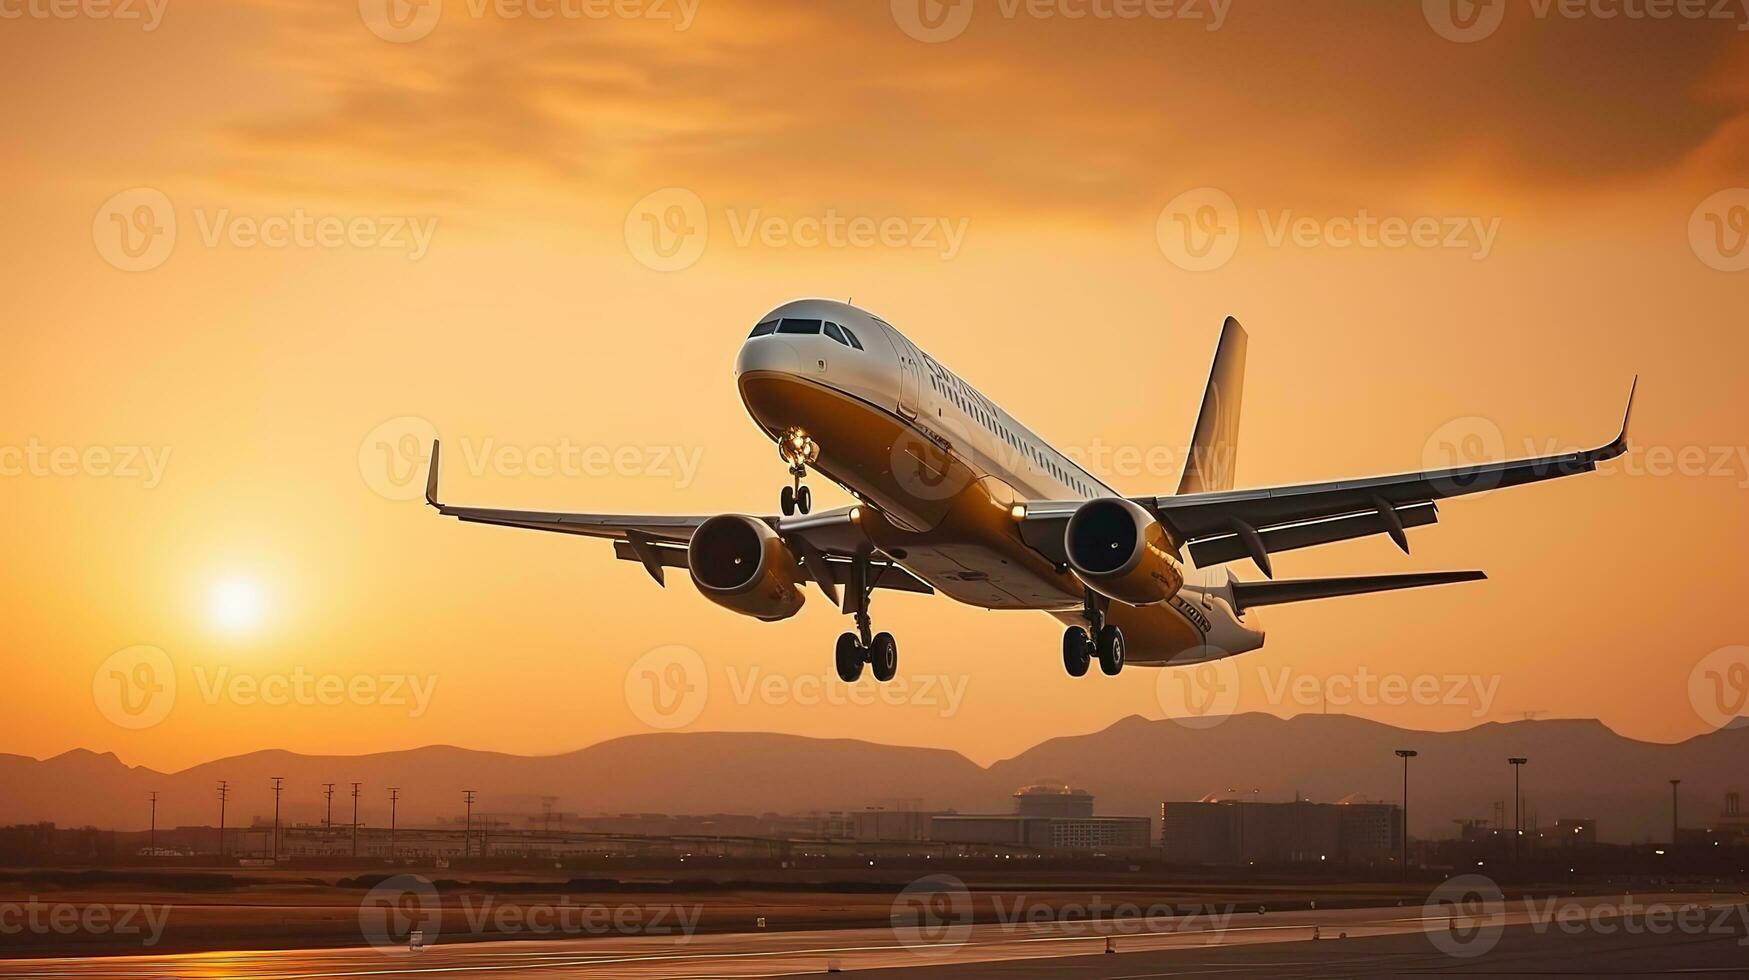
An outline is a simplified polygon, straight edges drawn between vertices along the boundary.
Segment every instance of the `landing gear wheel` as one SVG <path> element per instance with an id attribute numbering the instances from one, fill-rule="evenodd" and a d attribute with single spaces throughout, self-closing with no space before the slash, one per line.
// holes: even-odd
<path id="1" fill-rule="evenodd" d="M 1117 626 L 1108 624 L 1099 630 L 1098 643 L 1098 657 L 1102 672 L 1109 676 L 1116 676 L 1123 668 L 1125 655 L 1125 646 L 1122 632 Z"/>
<path id="2" fill-rule="evenodd" d="M 874 678 L 883 683 L 890 681 L 895 677 L 897 668 L 897 652 L 896 641 L 891 633 L 883 632 L 875 636 L 869 650 L 869 659 Z"/>
<path id="3" fill-rule="evenodd" d="M 794 502 L 796 508 L 803 516 L 811 512 L 811 492 L 809 487 L 803 485 L 794 491 Z"/>
<path id="4" fill-rule="evenodd" d="M 790 516 L 794 514 L 797 506 L 797 497 L 794 487 L 785 486 L 780 493 L 780 505 L 783 515 Z"/>
<path id="5" fill-rule="evenodd" d="M 1066 671 L 1071 677 L 1081 677 L 1087 673 L 1091 660 L 1091 640 L 1086 630 L 1078 626 L 1071 626 L 1065 630 L 1063 641 L 1063 660 Z"/>
<path id="6" fill-rule="evenodd" d="M 864 652 L 856 633 L 845 632 L 838 639 L 835 651 L 835 665 L 838 676 L 846 683 L 853 683 L 860 678 L 865 660 Z"/>

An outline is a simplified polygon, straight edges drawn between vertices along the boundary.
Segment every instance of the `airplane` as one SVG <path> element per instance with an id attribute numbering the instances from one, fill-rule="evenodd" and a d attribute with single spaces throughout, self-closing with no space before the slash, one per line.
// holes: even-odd
<path id="1" fill-rule="evenodd" d="M 1270 559 L 1276 553 L 1383 533 L 1408 554 L 1407 530 L 1436 523 L 1439 499 L 1588 472 L 1626 451 L 1633 389 L 1616 439 L 1598 449 L 1448 469 L 1281 487 L 1233 488 L 1247 334 L 1231 316 L 1222 325 L 1181 479 L 1171 495 L 1124 496 L 1046 442 L 879 316 L 845 302 L 802 298 L 779 306 L 758 320 L 738 352 L 734 374 L 742 403 L 754 422 L 774 443 L 793 480 L 780 491 L 780 515 L 726 514 L 669 516 L 514 511 L 449 505 L 438 500 L 439 444 L 433 441 L 425 497 L 440 514 L 471 522 L 611 539 L 616 558 L 639 562 L 660 586 L 668 568 L 685 568 L 703 596 L 729 610 L 765 621 L 787 620 L 802 608 L 809 581 L 855 622 L 835 643 L 834 670 L 848 684 L 859 679 L 866 664 L 883 684 L 897 672 L 897 643 L 890 632 L 871 633 L 870 602 L 877 590 L 940 594 L 985 609 L 1043 611 L 1063 623 L 1062 659 L 1068 675 L 1084 676 L 1095 659 L 1107 676 L 1127 665 L 1178 666 L 1243 654 L 1265 644 L 1256 609 L 1275 604 L 1480 580 L 1481 571 L 1444 571 L 1276 581 Z M 837 484 L 858 502 L 811 514 L 810 469 Z M 1248 558 L 1264 581 L 1240 580 L 1228 566 Z"/>

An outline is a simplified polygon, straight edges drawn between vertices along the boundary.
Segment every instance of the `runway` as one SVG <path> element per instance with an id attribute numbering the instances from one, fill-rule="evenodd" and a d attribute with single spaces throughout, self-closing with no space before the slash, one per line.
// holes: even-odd
<path id="1" fill-rule="evenodd" d="M 1016 976 L 1149 977 L 1188 973 L 1299 975 L 1314 973 L 1489 972 L 1558 969 L 1586 973 L 1638 963 L 1636 970 L 1680 969 L 1749 974 L 1749 909 L 1742 895 L 1689 894 L 1520 900 L 1459 916 L 1449 906 L 1430 911 L 1419 906 L 1331 910 L 1221 912 L 1174 918 L 991 922 L 924 931 L 903 923 L 891 928 L 710 934 L 687 937 L 554 938 L 442 944 L 425 948 L 286 950 L 0 961 L 0 977 L 64 978 L 313 980 L 343 977 L 535 976 L 544 978 L 603 977 L 667 980 L 821 975 L 831 970 L 876 971 L 870 977 L 916 972 L 946 980 Z"/>

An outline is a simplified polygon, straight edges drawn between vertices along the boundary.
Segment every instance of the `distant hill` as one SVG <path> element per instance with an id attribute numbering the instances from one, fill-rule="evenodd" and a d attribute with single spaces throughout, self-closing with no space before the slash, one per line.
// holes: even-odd
<path id="1" fill-rule="evenodd" d="M 360 817 L 367 825 L 387 822 L 386 786 L 401 787 L 400 821 L 407 826 L 461 815 L 461 789 L 478 790 L 475 813 L 538 813 L 542 794 L 558 796 L 560 809 L 586 813 L 757 813 L 860 808 L 896 798 L 918 799 L 925 808 L 1006 813 L 1015 788 L 1045 778 L 1092 791 L 1100 813 L 1157 816 L 1161 800 L 1190 800 L 1231 792 L 1264 800 L 1368 798 L 1395 801 L 1401 792 L 1401 766 L 1392 749 L 1414 748 L 1421 754 L 1411 763 L 1410 818 L 1416 835 L 1448 836 L 1457 817 L 1490 817 L 1494 800 L 1511 800 L 1510 755 L 1528 756 L 1523 779 L 1528 810 L 1546 822 L 1558 817 L 1597 817 L 1606 840 L 1666 839 L 1669 831 L 1669 778 L 1682 778 L 1683 825 L 1702 825 L 1719 812 L 1726 790 L 1749 791 L 1749 728 L 1726 729 L 1673 744 L 1644 743 L 1619 736 L 1597 721 L 1543 720 L 1484 725 L 1450 734 L 1409 731 L 1349 716 L 1243 714 L 1204 729 L 1132 716 L 1096 733 L 1055 738 L 985 769 L 956 752 L 764 733 L 661 733 L 622 737 L 562 755 L 530 757 L 441 746 L 357 756 L 313 756 L 273 750 L 220 759 L 171 774 L 122 764 L 114 755 L 75 750 L 46 760 L 0 754 L 0 824 L 47 820 L 66 826 L 144 829 L 149 791 L 159 791 L 159 827 L 217 822 L 216 782 L 224 778 L 232 786 L 227 823 L 237 826 L 272 813 L 271 776 L 286 777 L 282 816 L 287 823 L 322 819 L 321 783 L 337 783 L 333 810 L 338 821 L 350 819 L 350 781 L 362 781 Z"/>

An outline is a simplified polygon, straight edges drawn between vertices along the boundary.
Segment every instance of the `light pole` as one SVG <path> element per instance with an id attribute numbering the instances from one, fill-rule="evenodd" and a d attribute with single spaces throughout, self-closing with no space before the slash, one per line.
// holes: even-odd
<path id="1" fill-rule="evenodd" d="M 1514 834 L 1512 850 L 1512 856 L 1515 861 L 1519 858 L 1522 836 L 1521 824 L 1522 812 L 1520 789 L 1520 780 L 1521 768 L 1528 760 L 1524 757 L 1509 757 L 1509 764 L 1513 766 L 1515 787 Z"/>
<path id="2" fill-rule="evenodd" d="M 1419 755 L 1416 750 L 1398 749 L 1394 753 L 1403 760 L 1403 781 L 1402 802 L 1400 811 L 1401 823 L 1400 857 L 1402 873 L 1407 878 L 1408 867 L 1407 858 L 1408 835 L 1407 826 L 1407 808 L 1409 760 Z"/>
<path id="3" fill-rule="evenodd" d="M 218 832 L 218 855 L 222 862 L 224 855 L 225 805 L 228 797 L 228 781 L 222 780 L 218 784 L 218 793 L 220 804 L 220 818 Z"/>
<path id="4" fill-rule="evenodd" d="M 156 848 L 155 844 L 156 806 L 158 795 L 157 791 L 151 791 L 150 796 L 151 814 L 149 836 L 149 849 L 155 855 Z"/>
<path id="5" fill-rule="evenodd" d="M 272 858 L 276 863 L 279 856 L 280 828 L 280 801 L 283 784 L 283 777 L 271 777 L 274 794 L 274 821 L 272 847 Z"/>
<path id="6" fill-rule="evenodd" d="M 464 790 L 464 800 L 466 804 L 466 819 L 464 833 L 464 858 L 470 856 L 471 840 L 471 810 L 476 797 L 476 790 Z"/>
<path id="7" fill-rule="evenodd" d="M 1678 787 L 1681 781 L 1680 779 L 1669 779 L 1672 790 L 1672 830 L 1671 849 L 1673 853 L 1677 847 L 1679 826 L 1678 819 Z"/>
<path id="8" fill-rule="evenodd" d="M 331 830 L 332 799 L 335 787 L 334 783 L 331 782 L 323 784 L 326 804 L 325 808 L 324 829 Z"/>
<path id="9" fill-rule="evenodd" d="M 399 792 L 398 787 L 389 787 L 391 806 L 391 818 L 389 832 L 389 856 L 391 863 L 394 859 L 395 853 L 396 812 Z"/>
<path id="10" fill-rule="evenodd" d="M 355 781 L 351 783 L 352 811 L 351 856 L 357 858 L 358 831 L 358 802 L 361 783 Z"/>

